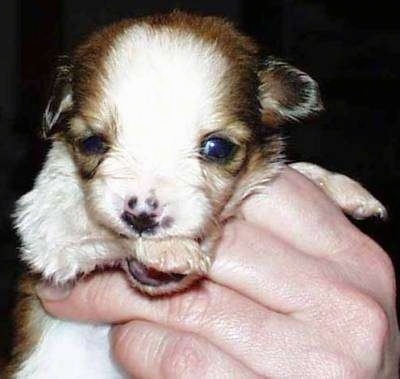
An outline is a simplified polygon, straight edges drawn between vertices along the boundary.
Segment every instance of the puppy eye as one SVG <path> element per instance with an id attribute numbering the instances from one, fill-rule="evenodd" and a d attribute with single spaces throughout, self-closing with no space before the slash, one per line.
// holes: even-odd
<path id="1" fill-rule="evenodd" d="M 223 163 L 231 159 L 235 153 L 238 146 L 229 140 L 221 137 L 210 137 L 202 142 L 201 147 L 200 153 L 206 158 L 210 160 Z"/>
<path id="2" fill-rule="evenodd" d="M 108 149 L 104 139 L 101 136 L 97 135 L 93 135 L 83 140 L 80 143 L 80 147 L 81 151 L 85 154 L 92 155 L 97 155 L 104 154 Z"/>

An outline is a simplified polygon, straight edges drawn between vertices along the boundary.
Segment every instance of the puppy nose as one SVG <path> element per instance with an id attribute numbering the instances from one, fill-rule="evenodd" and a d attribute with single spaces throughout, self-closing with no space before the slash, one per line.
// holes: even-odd
<path id="1" fill-rule="evenodd" d="M 145 204 L 152 210 L 156 210 L 157 209 L 159 205 L 158 201 L 154 196 L 150 196 L 145 200 Z"/>
<path id="2" fill-rule="evenodd" d="M 132 210 L 136 207 L 137 203 L 137 199 L 138 200 L 136 196 L 134 196 L 129 199 L 128 198 L 127 205 L 128 209 Z"/>
<path id="3" fill-rule="evenodd" d="M 147 198 L 146 198 L 144 202 L 144 208 L 148 209 L 149 210 L 154 211 L 159 207 L 159 203 L 155 196 L 151 196 Z M 139 207 L 139 209 L 141 204 L 138 204 L 138 199 L 136 196 L 132 196 L 134 197 L 129 198 L 126 203 L 127 209 L 133 211 L 138 207 Z"/>
<path id="4" fill-rule="evenodd" d="M 156 228 L 157 228 L 158 224 L 156 220 L 156 216 L 154 214 L 150 214 L 145 212 L 142 212 L 137 215 L 128 211 L 124 211 L 122 215 L 122 220 L 131 228 L 140 234 L 145 233 L 153 233 Z"/>

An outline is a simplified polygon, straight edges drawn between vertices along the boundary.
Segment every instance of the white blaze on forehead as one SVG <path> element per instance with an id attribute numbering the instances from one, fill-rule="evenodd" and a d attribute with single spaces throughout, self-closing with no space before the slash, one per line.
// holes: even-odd
<path id="1" fill-rule="evenodd" d="M 201 40 L 187 31 L 164 28 L 154 30 L 146 26 L 134 26 L 123 33 L 117 40 L 106 61 L 107 77 L 105 85 L 106 96 L 117 117 L 119 143 L 125 148 L 131 150 L 135 158 L 142 164 L 151 161 L 155 151 L 158 165 L 173 161 L 175 156 L 189 153 L 197 146 L 201 128 L 206 127 L 215 121 L 217 114 L 217 106 L 223 94 L 222 78 L 227 69 L 227 62 L 216 46 Z"/>

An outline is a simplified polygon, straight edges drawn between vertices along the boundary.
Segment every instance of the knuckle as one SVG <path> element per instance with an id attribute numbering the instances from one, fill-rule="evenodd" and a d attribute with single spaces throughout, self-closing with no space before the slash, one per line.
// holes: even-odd
<path id="1" fill-rule="evenodd" d="M 365 336 L 367 344 L 369 344 L 370 348 L 371 349 L 378 353 L 382 352 L 382 349 L 385 343 L 388 336 L 389 330 L 389 320 L 387 314 L 379 304 L 371 299 L 365 303 L 363 307 L 366 314 L 367 314 L 363 329 Z"/>
<path id="2" fill-rule="evenodd" d="M 172 321 L 181 323 L 185 325 L 197 326 L 201 325 L 206 321 L 210 314 L 210 310 L 212 306 L 212 295 L 207 288 L 202 287 L 197 289 L 189 291 L 179 296 L 172 298 L 168 305 L 167 315 L 167 319 Z"/>
<path id="3" fill-rule="evenodd" d="M 390 323 L 388 316 L 381 305 L 371 297 L 364 294 L 358 293 L 354 300 L 350 310 L 353 314 L 354 326 L 357 338 L 353 342 L 364 345 L 371 353 L 375 355 L 375 359 L 379 361 L 385 344 L 389 335 Z M 372 357 L 370 357 L 370 361 L 372 362 Z"/>
<path id="4" fill-rule="evenodd" d="M 378 245 L 372 239 L 365 235 L 361 235 L 360 240 L 358 246 L 358 250 L 362 251 L 362 255 L 365 260 L 365 265 L 369 270 L 372 266 L 374 270 L 374 277 L 379 278 L 383 286 L 385 291 L 389 291 L 394 297 L 395 293 L 395 272 L 393 264 L 388 254 Z"/>
<path id="5" fill-rule="evenodd" d="M 192 378 L 200 378 L 205 376 L 205 370 L 208 365 L 207 360 L 207 355 L 202 345 L 193 337 L 189 335 L 186 335 L 179 338 L 173 343 L 166 346 L 163 353 L 160 368 L 162 377 L 169 379 Z"/>
<path id="6" fill-rule="evenodd" d="M 119 327 L 113 331 L 112 336 L 110 340 L 110 346 L 114 359 L 118 362 L 124 362 L 129 354 L 130 354 L 129 349 L 132 344 L 132 340 L 131 335 L 128 328 L 124 327 Z M 140 343 L 140 341 L 135 341 L 134 340 L 135 344 Z"/>
<path id="7" fill-rule="evenodd" d="M 89 304 L 90 311 L 95 317 L 100 316 L 103 310 L 108 308 L 111 300 L 108 296 L 109 291 L 107 290 L 108 286 L 108 278 L 104 277 L 99 277 L 98 279 L 90 282 L 85 289 L 83 296 L 84 304 Z"/>
<path id="8" fill-rule="evenodd" d="M 313 372 L 317 376 L 323 378 L 359 378 L 359 370 L 355 362 L 351 358 L 346 355 L 339 352 L 331 352 L 323 351 L 311 355 L 311 363 L 314 367 L 310 367 L 310 372 Z"/>
<path id="9" fill-rule="evenodd" d="M 388 254 L 374 243 L 373 242 L 374 245 L 373 254 L 376 259 L 377 268 L 378 268 L 381 274 L 381 276 L 385 278 L 390 280 L 394 278 L 395 277 L 395 273 L 394 269 L 393 264 Z"/>
<path id="10" fill-rule="evenodd" d="M 357 366 L 355 362 L 348 357 L 343 355 L 338 354 L 333 358 L 332 362 L 331 370 L 332 374 L 332 378 L 355 378 L 360 377 L 360 371 Z"/>
<path id="11" fill-rule="evenodd" d="M 138 321 L 131 321 L 130 323 L 122 325 L 114 326 L 111 330 L 109 342 L 110 344 L 110 350 L 112 357 L 120 366 L 125 368 L 128 371 L 132 370 L 139 371 L 144 367 L 144 370 L 148 370 L 151 367 L 155 367 L 159 364 L 157 358 L 158 354 L 167 338 L 163 334 L 160 339 L 156 334 L 152 334 L 151 329 L 143 328 L 142 322 Z"/>
<path id="12" fill-rule="evenodd" d="M 372 370 L 376 369 L 383 361 L 384 348 L 388 340 L 390 329 L 390 320 L 383 307 L 371 296 L 364 293 L 352 286 L 340 286 L 336 288 L 340 293 L 331 304 L 335 309 L 331 308 L 335 317 L 335 328 L 338 333 L 340 346 L 346 350 L 360 367 L 367 367 Z"/>
<path id="13" fill-rule="evenodd" d="M 393 301 L 395 300 L 396 292 L 396 285 L 395 272 L 393 264 L 390 258 L 387 253 L 378 247 L 374 249 L 372 254 L 374 259 L 372 263 L 376 272 L 380 279 L 382 284 L 383 290 L 388 293 Z"/>

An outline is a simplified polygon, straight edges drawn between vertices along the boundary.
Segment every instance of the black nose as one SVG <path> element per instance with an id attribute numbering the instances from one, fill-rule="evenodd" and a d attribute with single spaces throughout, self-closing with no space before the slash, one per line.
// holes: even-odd
<path id="1" fill-rule="evenodd" d="M 122 220 L 127 224 L 134 230 L 140 234 L 145 233 L 153 233 L 156 228 L 158 224 L 155 220 L 156 216 L 145 212 L 135 215 L 129 212 L 125 211 L 122 215 Z"/>

